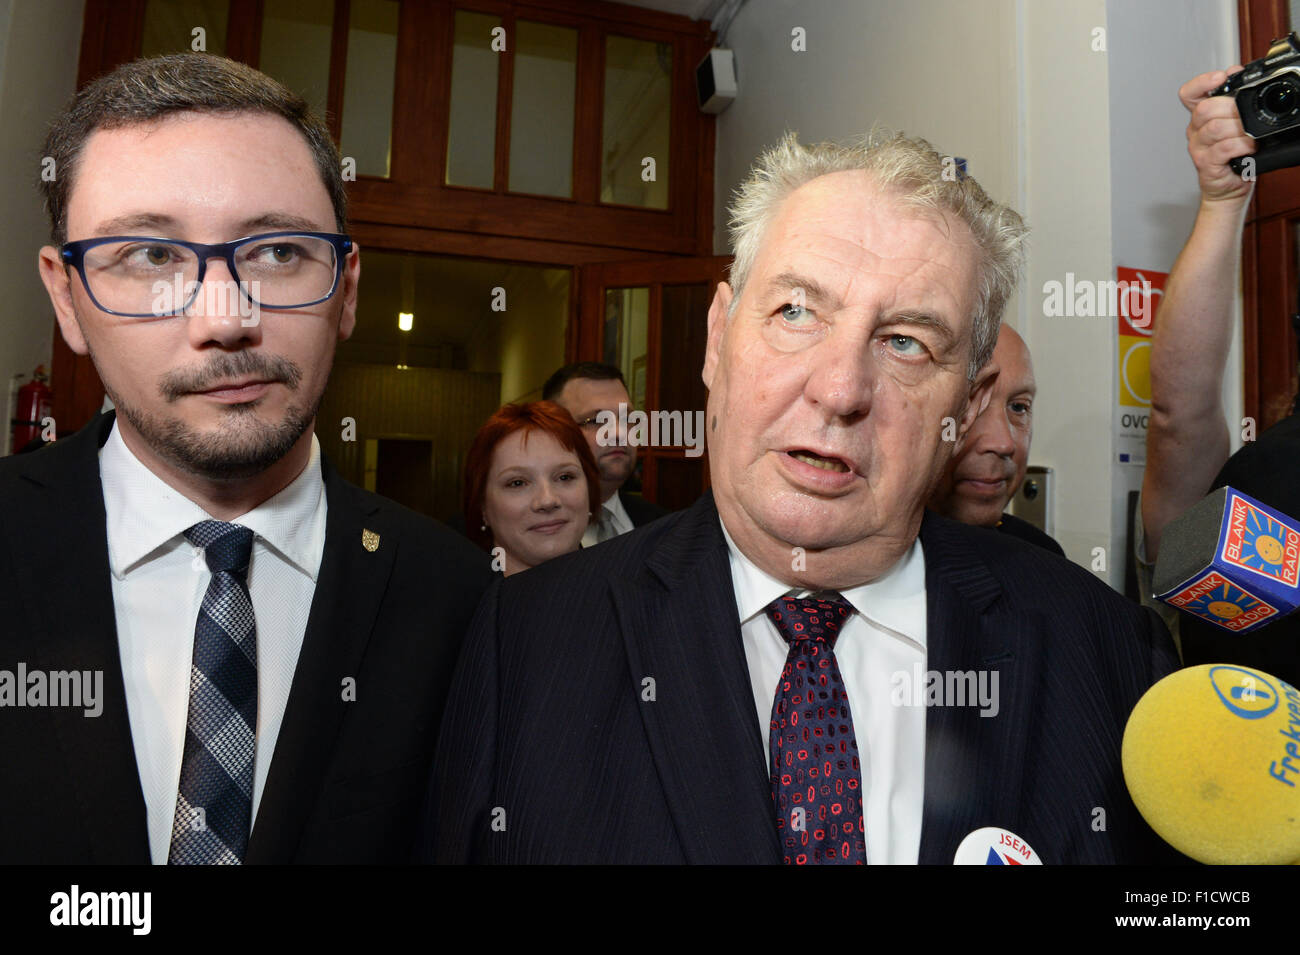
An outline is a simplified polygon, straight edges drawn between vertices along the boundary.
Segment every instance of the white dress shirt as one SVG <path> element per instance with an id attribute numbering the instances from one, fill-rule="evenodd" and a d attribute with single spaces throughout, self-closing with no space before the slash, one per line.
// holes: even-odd
<path id="1" fill-rule="evenodd" d="M 583 548 L 593 546 L 597 543 L 631 531 L 633 524 L 622 503 L 620 492 L 616 492 L 603 504 L 599 518 L 588 525 L 581 542 Z"/>
<path id="2" fill-rule="evenodd" d="M 192 547 L 182 532 L 211 515 L 152 473 L 127 447 L 115 425 L 99 456 L 115 614 L 127 705 L 137 764 L 146 805 L 152 862 L 167 863 L 184 746 L 195 628 L 201 602 L 211 578 L 200 549 Z M 234 521 L 255 532 L 247 581 L 255 618 L 258 689 L 252 815 L 255 819 L 299 656 L 323 552 L 327 509 L 320 464 L 319 443 L 313 434 L 309 462 L 297 478 L 276 495 Z"/>
<path id="3" fill-rule="evenodd" d="M 893 675 L 904 672 L 910 681 L 917 663 L 925 671 L 927 620 L 924 559 L 919 538 L 905 555 L 880 579 L 840 593 L 855 609 L 835 643 L 834 651 L 848 696 L 861 765 L 868 863 L 874 864 L 914 864 L 918 862 L 924 797 L 925 705 L 892 705 Z M 806 596 L 810 591 L 793 588 L 763 572 L 739 550 L 724 526 L 743 641 L 764 753 L 769 753 L 770 724 L 775 692 L 790 648 L 763 608 L 783 595 Z"/>

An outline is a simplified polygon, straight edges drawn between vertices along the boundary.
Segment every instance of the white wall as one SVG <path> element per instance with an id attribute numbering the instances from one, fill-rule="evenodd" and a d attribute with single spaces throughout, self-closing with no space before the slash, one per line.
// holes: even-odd
<path id="1" fill-rule="evenodd" d="M 1031 348 L 1038 385 L 1030 463 L 1052 467 L 1055 475 L 1054 534 L 1070 558 L 1091 568 L 1093 547 L 1106 548 L 1106 580 L 1121 583 L 1123 564 L 1118 541 L 1112 539 L 1111 436 L 1115 386 L 1115 322 L 1108 318 L 1045 318 L 1041 290 L 1046 281 L 1063 281 L 1068 273 L 1098 281 L 1111 277 L 1110 160 L 1111 143 L 1108 116 L 1108 55 L 1092 50 L 1093 29 L 1106 27 L 1104 0 L 1017 0 L 1021 39 L 1019 97 L 1022 103 L 1020 209 L 1032 228 L 1024 289 L 1018 304 L 1017 325 Z"/>
<path id="2" fill-rule="evenodd" d="M 1111 210 L 1114 265 L 1169 271 L 1192 228 L 1199 200 L 1195 171 L 1186 149 L 1185 131 L 1188 115 L 1178 101 L 1177 89 L 1196 74 L 1241 62 L 1234 0 L 1107 0 L 1111 139 Z M 1223 397 L 1228 422 L 1239 423 L 1243 414 L 1243 378 L 1240 334 L 1241 304 L 1239 295 L 1235 307 L 1236 332 L 1227 361 Z M 1117 535 L 1125 531 L 1124 492 L 1141 488 L 1142 468 L 1114 463 L 1112 529 Z M 1229 429 L 1234 450 L 1240 446 L 1240 428 L 1234 424 Z"/>
<path id="3" fill-rule="evenodd" d="M 1016 142 L 1009 132 L 1015 123 L 1015 24 L 1013 0 L 983 0 L 973 3 L 950 0 L 818 0 L 813 4 L 784 0 L 749 0 L 728 29 L 726 44 L 735 50 L 739 98 L 718 117 L 715 180 L 715 249 L 722 255 L 727 251 L 725 206 L 757 155 L 788 129 L 796 130 L 804 143 L 864 134 L 877 122 L 931 140 L 940 150 L 969 159 L 971 171 L 994 197 L 1007 202 L 1016 199 Z M 791 30 L 797 26 L 806 30 L 807 52 L 792 52 Z"/>
<path id="4" fill-rule="evenodd" d="M 48 239 L 49 229 L 36 186 L 40 172 L 41 146 L 46 125 L 74 92 L 83 13 L 83 0 L 0 0 L 0 167 L 5 173 L 0 191 L 0 281 L 0 385 L 8 412 L 8 396 L 14 374 L 30 375 L 38 363 L 50 368 L 54 316 L 37 270 L 37 251 Z M 7 449 L 10 413 L 6 413 L 0 451 Z"/>
<path id="5" fill-rule="evenodd" d="M 1169 269 L 1190 228 L 1196 205 L 1195 177 L 1185 151 L 1184 114 L 1175 94 L 1180 83 L 1199 72 L 1235 61 L 1235 4 L 1230 0 L 991 0 L 972 3 L 941 0 L 824 0 L 806 5 L 783 0 L 749 0 L 725 37 L 736 56 L 740 97 L 717 121 L 715 250 L 727 251 L 725 205 L 755 156 L 789 127 L 805 141 L 853 136 L 879 122 L 928 139 L 943 153 L 967 157 L 970 171 L 993 197 L 1014 205 L 1031 225 L 1025 284 L 1004 315 L 1030 343 L 1039 385 L 1031 463 L 1055 468 L 1054 533 L 1072 559 L 1091 568 L 1095 546 L 1107 549 L 1105 580 L 1122 584 L 1125 495 L 1134 475 L 1113 464 L 1113 411 L 1116 401 L 1115 320 L 1044 317 L 1042 285 L 1070 273 L 1095 280 L 1113 280 L 1115 265 Z M 1227 385 L 1230 415 L 1240 412 L 1240 358 L 1232 357 Z M 791 28 L 806 28 L 808 53 L 790 52 Z M 1107 51 L 1093 51 L 1095 29 L 1106 30 Z"/>

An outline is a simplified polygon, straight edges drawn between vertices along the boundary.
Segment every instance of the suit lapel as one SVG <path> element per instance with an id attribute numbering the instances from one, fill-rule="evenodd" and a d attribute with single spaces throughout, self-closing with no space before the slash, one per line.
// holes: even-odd
<path id="1" fill-rule="evenodd" d="M 247 863 L 282 863 L 292 861 L 306 820 L 310 817 L 324 780 L 347 703 L 343 698 L 343 679 L 356 676 L 385 592 L 399 544 L 399 526 L 392 524 L 372 499 L 363 499 L 322 456 L 321 462 L 327 500 L 326 538 L 308 622 L 283 720 L 246 855 Z M 374 549 L 363 546 L 363 530 L 378 533 L 378 541 L 368 538 Z"/>
<path id="2" fill-rule="evenodd" d="M 7 536 L 15 549 L 13 565 L 26 578 L 14 584 L 31 596 L 31 631 L 15 633 L 17 657 L 31 670 L 87 670 L 103 673 L 103 709 L 98 717 L 86 717 L 81 707 L 52 707 L 47 711 L 54 724 L 59 753 L 40 755 L 64 762 L 60 777 L 69 781 L 77 809 L 68 823 L 82 827 L 90 848 L 89 863 L 146 863 L 150 862 L 146 810 L 135 757 L 117 637 L 98 451 L 112 429 L 114 414 L 100 415 L 80 431 L 36 453 L 25 476 L 25 498 L 6 503 Z"/>
<path id="3" fill-rule="evenodd" d="M 928 670 L 944 675 L 954 671 L 997 673 L 997 715 L 981 716 L 979 706 L 930 706 L 927 710 L 923 821 L 919 861 L 923 864 L 951 864 L 959 842 L 970 832 L 989 825 L 1015 829 L 1019 822 L 1020 789 L 1037 680 L 1040 642 L 1033 638 L 1032 623 L 997 606 L 1002 590 L 960 527 L 927 511 L 920 532 L 926 565 Z"/>
<path id="4" fill-rule="evenodd" d="M 780 861 L 763 740 L 759 738 L 725 542 L 710 491 L 661 539 L 647 562 L 648 573 L 612 584 L 614 602 L 651 750 L 686 859 L 690 863 L 768 863 Z M 654 679 L 654 701 L 646 701 L 643 679 Z"/>

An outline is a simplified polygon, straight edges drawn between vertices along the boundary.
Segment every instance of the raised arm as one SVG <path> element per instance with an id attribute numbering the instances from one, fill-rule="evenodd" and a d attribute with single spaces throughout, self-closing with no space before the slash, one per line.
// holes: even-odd
<path id="1" fill-rule="evenodd" d="M 1233 302 L 1238 289 L 1243 220 L 1254 186 L 1228 167 L 1229 159 L 1255 152 L 1254 141 L 1245 134 L 1233 98 L 1206 95 L 1240 67 L 1200 75 L 1179 88 L 1179 98 L 1192 115 L 1187 129 L 1188 151 L 1198 172 L 1201 200 L 1193 231 L 1174 265 L 1156 319 L 1151 358 L 1152 403 L 1142 501 L 1147 560 L 1155 561 L 1163 528 L 1203 496 L 1229 455 L 1229 436 L 1221 396 L 1223 374 L 1231 341 Z"/>

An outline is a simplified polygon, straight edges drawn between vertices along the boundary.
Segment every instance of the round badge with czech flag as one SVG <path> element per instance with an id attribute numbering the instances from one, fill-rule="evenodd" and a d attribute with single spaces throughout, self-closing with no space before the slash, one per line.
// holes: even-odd
<path id="1" fill-rule="evenodd" d="M 953 865 L 1043 865 L 1042 860 L 1026 841 L 1009 830 L 996 827 L 985 827 L 973 831 L 963 839 L 957 850 L 953 861 Z"/>

